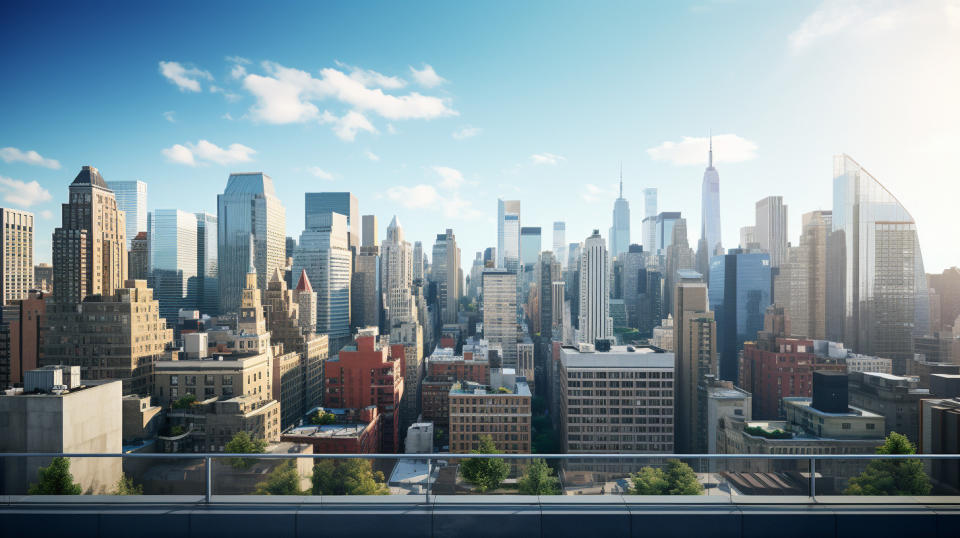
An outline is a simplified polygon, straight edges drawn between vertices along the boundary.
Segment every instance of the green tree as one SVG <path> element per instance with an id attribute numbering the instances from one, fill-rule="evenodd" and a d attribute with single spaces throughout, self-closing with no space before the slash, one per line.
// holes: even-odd
<path id="1" fill-rule="evenodd" d="M 844 493 L 848 495 L 882 495 L 889 496 L 928 495 L 932 488 L 929 479 L 924 470 L 922 461 L 909 459 L 901 460 L 881 460 L 872 460 L 864 472 L 853 478 Z M 915 454 L 915 448 L 906 436 L 892 431 L 883 444 L 876 450 L 877 454 L 892 455 Z"/>
<path id="2" fill-rule="evenodd" d="M 385 484 L 385 478 L 382 472 L 378 471 L 374 472 L 369 460 L 355 459 L 345 460 L 323 460 L 314 465 L 312 479 L 312 494 L 317 495 L 387 495 L 389 491 Z"/>
<path id="3" fill-rule="evenodd" d="M 325 411 L 321 412 L 319 411 L 310 417 L 311 423 L 315 425 L 329 425 L 334 423 L 336 419 L 335 414 Z"/>
<path id="4" fill-rule="evenodd" d="M 257 484 L 255 494 L 260 495 L 300 495 L 304 493 L 299 489 L 300 480 L 300 476 L 292 461 L 287 461 L 279 465 L 270 473 L 265 481 Z"/>
<path id="5" fill-rule="evenodd" d="M 30 487 L 28 493 L 31 495 L 78 495 L 82 494 L 82 490 L 81 486 L 73 481 L 73 477 L 70 471 L 70 462 L 67 458 L 61 457 L 55 457 L 48 467 L 43 467 L 38 470 L 38 475 L 39 481 Z"/>
<path id="6" fill-rule="evenodd" d="M 256 438 L 252 438 L 248 432 L 239 430 L 225 446 L 225 452 L 230 453 L 238 453 L 261 454 L 265 452 L 266 446 L 266 442 L 262 439 Z M 230 465 L 239 470 L 243 470 L 247 469 L 256 463 L 256 458 L 231 458 L 229 461 Z"/>
<path id="7" fill-rule="evenodd" d="M 122 475 L 115 487 L 114 495 L 143 495 L 143 489 L 142 485 L 136 485 L 133 481 L 133 479 L 125 475 Z"/>
<path id="8" fill-rule="evenodd" d="M 470 458 L 461 463 L 460 472 L 465 480 L 473 484 L 480 493 L 495 489 L 499 486 L 508 475 L 510 469 L 509 465 L 505 460 L 498 458 Z M 494 454 L 498 453 L 490 435 L 481 435 L 480 440 L 480 447 L 472 452 L 476 454 Z"/>
<path id="9" fill-rule="evenodd" d="M 553 471 L 543 459 L 538 458 L 533 460 L 519 481 L 518 485 L 519 493 L 526 495 L 555 495 L 559 494 L 559 481 L 557 477 L 553 476 Z"/>
<path id="10" fill-rule="evenodd" d="M 632 476 L 633 487 L 631 493 L 637 495 L 699 495 L 703 493 L 704 489 L 697 479 L 695 472 L 689 465 L 676 459 L 672 459 L 667 462 L 666 469 L 651 467 L 644 467 L 637 473 Z"/>
<path id="11" fill-rule="evenodd" d="M 194 394 L 187 394 L 175 401 L 172 405 L 173 409 L 188 409 L 195 403 L 197 399 Z"/>

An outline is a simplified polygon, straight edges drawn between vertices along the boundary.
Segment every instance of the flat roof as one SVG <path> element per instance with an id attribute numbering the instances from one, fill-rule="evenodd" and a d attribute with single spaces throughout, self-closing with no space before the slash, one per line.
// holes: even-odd
<path id="1" fill-rule="evenodd" d="M 782 397 L 783 403 L 794 403 L 799 406 L 803 406 L 809 408 L 813 413 L 827 417 L 869 418 L 884 418 L 883 416 L 860 408 L 848 405 L 848 412 L 844 413 L 836 413 L 826 412 L 812 407 L 812 398 L 802 397 Z"/>
<path id="2" fill-rule="evenodd" d="M 568 368 L 613 368 L 617 369 L 634 368 L 642 368 L 673 369 L 675 361 L 674 352 L 657 352 L 649 347 L 619 346 L 612 346 L 610 350 L 601 352 L 595 351 L 581 352 L 577 349 L 572 347 L 561 347 L 561 359 Z M 628 351 L 628 347 L 633 347 L 634 351 Z"/>
<path id="3" fill-rule="evenodd" d="M 288 435 L 297 435 L 318 438 L 351 438 L 359 436 L 370 424 L 358 423 L 347 424 L 313 425 L 294 428 L 283 434 Z"/>

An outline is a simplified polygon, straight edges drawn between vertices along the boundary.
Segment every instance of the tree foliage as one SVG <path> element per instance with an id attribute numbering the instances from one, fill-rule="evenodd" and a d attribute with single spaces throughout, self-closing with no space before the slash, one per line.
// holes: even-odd
<path id="1" fill-rule="evenodd" d="M 322 460 L 313 467 L 312 484 L 312 494 L 317 495 L 387 495 L 389 491 L 385 484 L 385 478 L 382 472 L 378 471 L 374 472 L 369 460 L 355 459 L 345 460 Z"/>
<path id="2" fill-rule="evenodd" d="M 704 489 L 697 479 L 695 472 L 689 465 L 676 459 L 669 460 L 665 469 L 657 467 L 644 467 L 632 476 L 633 487 L 631 493 L 637 495 L 699 495 L 703 493 Z"/>
<path id="3" fill-rule="evenodd" d="M 317 425 L 328 425 L 333 424 L 336 420 L 336 416 L 332 413 L 325 411 L 322 412 L 318 411 L 312 415 L 310 419 L 312 424 Z"/>
<path id="4" fill-rule="evenodd" d="M 192 394 L 187 394 L 175 401 L 172 405 L 173 409 L 188 409 L 195 403 L 197 399 L 196 395 Z"/>
<path id="5" fill-rule="evenodd" d="M 122 474 L 115 487 L 114 495 L 143 495 L 143 486 L 135 484 L 132 478 Z"/>
<path id="6" fill-rule="evenodd" d="M 82 490 L 81 486 L 73 481 L 73 477 L 70 471 L 70 462 L 67 458 L 61 457 L 55 457 L 48 467 L 41 467 L 38 471 L 38 482 L 32 485 L 27 492 L 31 495 L 78 495 L 82 494 Z"/>
<path id="7" fill-rule="evenodd" d="M 470 458 L 461 463 L 460 472 L 465 480 L 474 485 L 479 492 L 483 493 L 497 488 L 509 474 L 510 466 L 505 460 L 498 458 Z M 480 438 L 480 447 L 472 452 L 476 454 L 494 454 L 498 453 L 491 436 L 483 434 Z"/>
<path id="8" fill-rule="evenodd" d="M 553 471 L 543 459 L 538 458 L 533 460 L 518 483 L 519 494 L 528 495 L 555 495 L 559 494 L 559 481 L 557 477 L 553 476 Z"/>
<path id="9" fill-rule="evenodd" d="M 844 493 L 848 495 L 886 495 L 890 496 L 921 495 L 928 495 L 932 488 L 930 481 L 924 469 L 922 461 L 906 459 L 896 460 L 881 460 L 872 460 L 864 472 L 853 478 Z M 891 455 L 900 454 L 915 454 L 915 448 L 906 436 L 892 431 L 883 444 L 876 450 L 877 454 Z"/>
<path id="10" fill-rule="evenodd" d="M 239 431 L 233 437 L 225 446 L 225 452 L 230 453 L 237 453 L 260 454 L 264 453 L 266 448 L 266 443 L 263 439 L 253 438 L 247 431 Z M 229 462 L 235 469 L 242 470 L 247 469 L 256 463 L 256 458 L 230 458 Z"/>
<path id="11" fill-rule="evenodd" d="M 256 487 L 255 494 L 260 495 L 300 495 L 304 493 L 300 490 L 300 476 L 295 466 L 293 461 L 286 461 L 272 470 L 265 481 L 259 483 Z"/>

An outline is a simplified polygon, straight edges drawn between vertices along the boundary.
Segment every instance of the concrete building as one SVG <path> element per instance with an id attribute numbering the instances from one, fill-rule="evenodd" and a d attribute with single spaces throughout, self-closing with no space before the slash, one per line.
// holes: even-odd
<path id="1" fill-rule="evenodd" d="M 409 242 L 405 240 L 404 230 L 395 215 L 387 229 L 387 235 L 381 246 L 380 272 L 379 281 L 381 292 L 387 297 L 387 302 L 384 306 L 388 308 L 387 322 L 389 326 L 400 323 L 418 321 L 413 292 L 413 284 L 414 280 L 413 269 L 414 259 L 413 250 Z"/>
<path id="2" fill-rule="evenodd" d="M 826 238 L 831 226 L 832 216 L 831 211 L 813 211 L 803 215 L 803 227 L 799 246 L 788 249 L 785 261 L 780 267 L 779 274 L 775 276 L 773 299 L 785 308 L 792 321 L 792 336 L 811 339 L 824 339 L 826 335 Z"/>
<path id="3" fill-rule="evenodd" d="M 0 269 L 2 269 L 2 279 L 0 279 L 0 307 L 9 303 L 26 298 L 30 290 L 34 289 L 34 217 L 33 213 L 16 209 L 0 208 Z"/>
<path id="4" fill-rule="evenodd" d="M 57 366 L 27 372 L 27 377 L 37 372 L 38 378 L 29 391 L 12 390 L 0 395 L 0 424 L 4 424 L 0 442 L 0 452 L 118 453 L 122 452 L 122 384 L 118 381 L 80 381 L 79 371 L 67 372 Z M 123 474 L 120 458 L 72 458 L 70 470 L 74 481 L 80 485 L 84 493 L 110 494 Z M 49 465 L 50 458 L 0 458 L 3 491 L 9 495 L 25 494 L 32 483 L 38 481 L 38 469 Z"/>
<path id="5" fill-rule="evenodd" d="M 556 259 L 561 265 L 561 269 L 565 268 L 567 259 L 566 252 L 567 243 L 566 240 L 566 223 L 563 221 L 555 221 L 553 224 L 553 236 L 552 251 Z"/>
<path id="6" fill-rule="evenodd" d="M 704 449 L 702 431 L 704 426 L 701 422 L 702 417 L 698 411 L 704 409 L 699 387 L 708 376 L 716 376 L 718 372 L 717 355 L 717 328 L 713 313 L 707 306 L 708 290 L 698 272 L 682 271 L 677 276 L 678 282 L 674 292 L 675 303 L 673 309 L 676 314 L 673 329 L 673 348 L 675 385 L 676 423 L 676 447 L 680 452 L 695 453 Z"/>
<path id="7" fill-rule="evenodd" d="M 947 398 L 933 398 L 921 400 L 920 405 L 920 428 L 918 452 L 925 454 L 955 454 L 960 453 L 960 397 L 951 397 Z M 953 459 L 935 460 L 930 463 L 930 476 L 935 485 L 955 493 L 960 491 L 960 461 Z"/>
<path id="8" fill-rule="evenodd" d="M 113 181 L 109 183 L 109 187 L 115 194 L 118 209 L 125 212 L 126 243 L 124 248 L 129 248 L 131 242 L 137 234 L 148 230 L 148 203 L 148 187 L 146 182 L 139 180 L 131 181 Z"/>
<path id="9" fill-rule="evenodd" d="M 313 288 L 317 294 L 317 332 L 328 335 L 331 355 L 350 340 L 352 255 L 349 246 L 347 216 L 337 213 L 318 214 L 311 219 L 311 228 L 304 229 L 293 259 L 292 274 L 306 273 Z"/>
<path id="10" fill-rule="evenodd" d="M 915 444 L 919 443 L 920 427 L 920 401 L 931 397 L 930 388 L 921 388 L 918 377 L 897 376 L 892 374 L 855 372 L 849 374 L 849 397 L 850 405 L 885 416 L 885 435 L 895 432 L 905 435 Z"/>
<path id="11" fill-rule="evenodd" d="M 622 169 L 621 171 L 619 185 L 619 193 L 618 197 L 615 201 L 612 216 L 612 225 L 609 232 L 610 244 L 610 258 L 617 258 L 623 253 L 627 251 L 630 244 L 630 212 L 629 203 L 623 196 L 623 186 Z"/>
<path id="12" fill-rule="evenodd" d="M 127 281 L 127 259 L 125 221 L 125 214 L 118 208 L 115 196 L 96 168 L 85 165 L 70 185 L 68 203 L 62 204 L 62 225 L 55 229 L 53 236 L 53 258 L 55 287 L 53 298 L 55 302 L 72 305 L 78 304 L 86 297 L 92 295 L 110 296 Z"/>
<path id="13" fill-rule="evenodd" d="M 34 288 L 47 294 L 52 294 L 54 278 L 54 273 L 53 266 L 48 263 L 40 263 L 34 266 Z"/>
<path id="14" fill-rule="evenodd" d="M 213 352 L 209 355 L 178 360 L 159 361 L 156 365 L 154 399 L 159 405 L 168 408 L 185 396 L 195 396 L 197 401 L 205 401 L 211 399 L 230 399 L 240 395 L 252 397 L 255 401 L 266 402 L 274 399 L 273 366 L 273 350 L 268 347 L 260 347 L 269 342 L 255 335 L 239 335 L 230 331 L 211 331 L 208 335 L 212 338 L 211 345 Z"/>
<path id="15" fill-rule="evenodd" d="M 756 204 L 756 214 L 755 229 L 756 239 L 760 249 L 769 254 L 770 263 L 771 267 L 779 267 L 786 261 L 788 240 L 788 206 L 784 204 L 782 196 L 769 196 L 760 200 Z"/>
<path id="16" fill-rule="evenodd" d="M 675 352 L 674 339 L 675 328 L 672 315 L 668 315 L 668 317 L 662 320 L 660 325 L 654 328 L 650 344 L 667 352 Z"/>
<path id="17" fill-rule="evenodd" d="M 128 270 L 129 278 L 135 280 L 147 280 L 150 276 L 150 269 L 149 240 L 147 232 L 145 231 L 137 234 L 130 242 L 130 249 L 128 253 Z"/>
<path id="18" fill-rule="evenodd" d="M 498 369 L 490 371 L 491 384 L 487 386 L 468 382 L 456 382 L 449 392 L 450 453 L 469 453 L 479 448 L 481 437 L 487 435 L 491 437 L 499 452 L 511 454 L 531 453 L 531 392 L 525 381 L 511 369 Z"/>
<path id="19" fill-rule="evenodd" d="M 592 235 L 586 239 L 580 256 L 579 295 L 579 342 L 592 344 L 597 340 L 611 337 L 613 333 L 613 326 L 609 307 L 611 285 L 610 280 L 610 257 L 604 240 L 600 235 L 598 230 L 594 230 Z"/>
<path id="20" fill-rule="evenodd" d="M 484 339 L 492 345 L 501 347 L 504 367 L 516 368 L 518 355 L 517 342 L 518 337 L 517 304 L 517 274 L 507 269 L 485 269 L 483 273 L 482 287 L 483 333 Z"/>
<path id="21" fill-rule="evenodd" d="M 422 327 L 418 323 L 412 322 L 405 322 L 391 327 L 390 337 L 391 347 L 402 347 L 403 354 L 402 365 L 404 381 L 404 392 L 401 403 L 401 419 L 402 431 L 415 422 L 420 414 L 420 408 L 421 382 L 424 375 L 424 343 Z"/>
<path id="22" fill-rule="evenodd" d="M 674 299 L 673 295 L 682 271 L 691 271 L 695 269 L 695 253 L 689 246 L 686 219 L 678 218 L 672 228 L 673 237 L 671 243 L 664 251 L 664 263 L 665 267 L 664 278 L 664 303 L 668 311 L 676 316 L 676 312 L 670 310 L 674 305 Z"/>
<path id="23" fill-rule="evenodd" d="M 460 263 L 460 250 L 458 246 L 452 229 L 447 229 L 445 233 L 437 235 L 433 250 L 431 272 L 431 280 L 437 284 L 437 300 L 439 305 L 441 323 L 456 323 L 459 306 L 459 301 L 462 294 L 462 269 Z"/>
<path id="24" fill-rule="evenodd" d="M 697 254 L 697 270 L 707 276 L 709 269 L 709 258 L 718 253 L 723 253 L 721 226 L 719 192 L 720 188 L 719 181 L 719 175 L 713 164 L 712 138 L 711 136 L 708 160 L 708 165 L 704 172 L 701 188 L 701 231 Z"/>
<path id="25" fill-rule="evenodd" d="M 710 454 L 718 453 L 717 441 L 718 437 L 718 429 L 722 419 L 726 418 L 739 419 L 747 421 L 752 420 L 752 411 L 751 394 L 739 388 L 734 386 L 733 382 L 711 379 L 699 387 L 704 394 L 701 400 L 707 403 L 703 412 L 705 417 L 702 422 L 702 434 L 705 438 L 704 447 L 705 453 Z"/>
<path id="26" fill-rule="evenodd" d="M 166 350 L 173 344 L 173 330 L 168 328 L 164 319 L 160 317 L 159 304 L 153 297 L 152 291 L 143 280 L 129 280 L 111 294 L 90 296 L 78 304 L 51 302 L 47 304 L 46 321 L 41 328 L 41 366 L 59 364 L 81 366 L 84 377 L 91 380 L 108 379 L 122 379 L 124 394 L 151 394 L 154 364 L 166 356 Z"/>
<path id="27" fill-rule="evenodd" d="M 41 327 L 45 318 L 47 297 L 44 293 L 32 291 L 24 298 L 3 306 L 0 310 L 0 389 L 23 382 L 24 373 L 38 367 L 41 344 Z"/>
<path id="28" fill-rule="evenodd" d="M 434 425 L 430 422 L 417 422 L 409 426 L 405 440 L 405 453 L 409 454 L 420 453 L 428 454 L 433 453 L 434 431 Z"/>

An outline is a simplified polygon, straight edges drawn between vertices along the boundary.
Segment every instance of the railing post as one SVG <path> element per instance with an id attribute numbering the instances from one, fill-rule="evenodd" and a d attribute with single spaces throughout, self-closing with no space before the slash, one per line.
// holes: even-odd
<path id="1" fill-rule="evenodd" d="M 432 474 L 432 459 L 428 457 L 427 462 L 427 473 L 426 480 L 425 493 L 426 503 L 431 504 L 430 489 L 431 486 L 430 481 Z"/>
<path id="2" fill-rule="evenodd" d="M 815 458 L 811 457 L 809 460 L 810 482 L 809 484 L 810 492 L 810 496 L 813 501 L 817 500 L 816 499 L 816 495 L 815 480 L 816 473 Z"/>
<path id="3" fill-rule="evenodd" d="M 205 458 L 205 473 L 206 477 L 205 482 L 206 486 L 205 493 L 205 499 L 208 504 L 211 502 L 212 492 L 212 457 L 208 455 Z"/>

